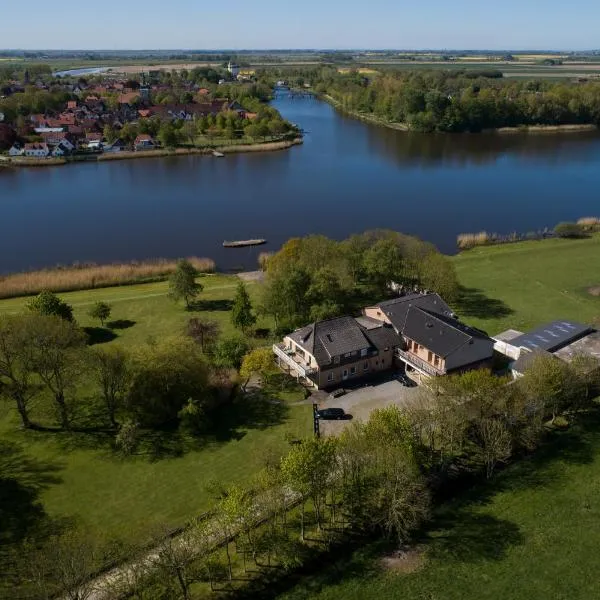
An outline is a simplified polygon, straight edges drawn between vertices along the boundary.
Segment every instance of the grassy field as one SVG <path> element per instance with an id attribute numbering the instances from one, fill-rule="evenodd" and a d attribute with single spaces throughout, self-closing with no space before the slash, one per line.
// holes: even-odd
<path id="1" fill-rule="evenodd" d="M 177 526 L 212 506 L 213 498 L 206 488 L 208 481 L 217 480 L 223 485 L 248 480 L 259 467 L 264 456 L 270 452 L 283 452 L 287 445 L 286 436 L 302 437 L 311 433 L 311 413 L 309 407 L 272 403 L 265 401 L 235 407 L 218 416 L 215 435 L 199 439 L 171 432 L 145 435 L 136 457 L 119 459 L 112 450 L 112 435 L 100 433 L 57 433 L 20 431 L 18 418 L 10 404 L 0 402 L 0 441 L 9 445 L 15 457 L 29 459 L 27 470 L 15 476 L 33 484 L 44 512 L 49 518 L 72 520 L 83 530 L 100 539 L 116 539 L 123 542 L 142 543 L 161 526 Z M 190 312 L 167 298 L 167 282 L 59 294 L 73 306 L 75 317 L 82 326 L 99 326 L 86 315 L 90 305 L 99 300 L 110 302 L 113 307 L 112 319 L 120 322 L 120 328 L 113 330 L 117 337 L 106 344 L 119 343 L 126 347 L 134 347 L 147 341 L 181 334 L 188 318 L 192 316 L 206 317 L 218 321 L 225 335 L 233 333 L 228 313 L 238 279 L 232 276 L 209 275 L 200 278 L 205 288 L 194 310 Z M 26 299 L 0 300 L 0 314 L 22 311 Z M 45 423 L 47 404 L 42 401 L 31 411 L 34 421 Z M 299 400 L 304 397 L 300 390 L 279 394 L 283 400 Z M 248 284 L 250 295 L 256 297 L 256 285 Z M 5 508 L 0 496 L 0 509 Z"/>
<path id="2" fill-rule="evenodd" d="M 476 248 L 453 257 L 459 279 L 465 290 L 461 301 L 456 307 L 458 312 L 467 322 L 483 329 L 492 335 L 509 328 L 524 330 L 549 321 L 565 318 L 586 322 L 600 316 L 600 298 L 587 293 L 589 288 L 600 284 L 600 235 L 580 240 L 553 239 Z"/>
<path id="3" fill-rule="evenodd" d="M 503 598 L 514 600 L 587 600 L 600 597 L 600 580 L 597 576 L 597 549 L 600 542 L 600 419 L 595 413 L 586 424 L 558 434 L 532 458 L 524 460 L 503 472 L 488 484 L 482 485 L 437 513 L 430 528 L 418 538 L 419 554 L 384 567 L 381 560 L 381 547 L 367 546 L 350 559 L 329 564 L 316 576 L 304 578 L 300 584 L 278 597 L 288 600 L 361 600 L 365 598 L 419 600 L 497 600 Z"/>

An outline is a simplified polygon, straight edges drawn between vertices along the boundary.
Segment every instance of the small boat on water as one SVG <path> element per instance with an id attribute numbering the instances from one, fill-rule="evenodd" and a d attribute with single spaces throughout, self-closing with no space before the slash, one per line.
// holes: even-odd
<path id="1" fill-rule="evenodd" d="M 267 243 L 267 239 L 248 239 L 250 240 L 230 241 L 223 241 L 223 247 L 227 247 L 232 248 L 240 247 L 255 246 L 262 245 Z"/>
<path id="2" fill-rule="evenodd" d="M 212 152 L 212 155 L 215 157 L 224 157 L 224 154 L 215 150 L 215 151 Z"/>

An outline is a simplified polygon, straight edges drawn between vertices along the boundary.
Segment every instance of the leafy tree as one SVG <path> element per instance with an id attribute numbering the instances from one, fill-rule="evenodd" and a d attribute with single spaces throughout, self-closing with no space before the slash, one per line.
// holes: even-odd
<path id="1" fill-rule="evenodd" d="M 376 241 L 366 252 L 364 256 L 363 263 L 366 276 L 380 291 L 384 291 L 388 283 L 393 281 L 397 283 L 401 283 L 402 277 L 403 261 L 402 254 L 400 249 L 394 240 L 388 238 Z"/>
<path id="2" fill-rule="evenodd" d="M 117 428 L 116 413 L 124 404 L 126 395 L 132 376 L 129 357 L 124 350 L 118 347 L 112 347 L 105 350 L 91 350 L 89 355 L 92 376 L 100 389 L 111 424 Z"/>
<path id="3" fill-rule="evenodd" d="M 268 382 L 269 377 L 278 372 L 274 362 L 273 352 L 271 348 L 258 348 L 253 350 L 244 356 L 240 370 L 240 376 L 246 380 L 244 387 L 245 388 L 252 375 L 256 374 L 261 376 L 264 382 Z"/>
<path id="4" fill-rule="evenodd" d="M 249 328 L 256 323 L 256 317 L 252 310 L 252 304 L 245 285 L 240 281 L 237 286 L 237 290 L 232 309 L 231 316 L 231 321 L 235 328 L 241 329 L 245 334 Z"/>
<path id="5" fill-rule="evenodd" d="M 184 299 L 187 308 L 190 308 L 190 302 L 196 298 L 198 294 L 202 291 L 203 287 L 200 283 L 196 282 L 196 278 L 198 274 L 196 268 L 188 261 L 183 259 L 178 261 L 176 269 L 171 275 L 169 279 L 169 294 L 172 299 L 176 301 Z"/>
<path id="6" fill-rule="evenodd" d="M 105 140 L 109 143 L 113 143 L 117 138 L 118 136 L 116 130 L 109 124 L 108 124 L 104 126 L 103 131 L 103 136 Z"/>
<path id="7" fill-rule="evenodd" d="M 110 317 L 112 309 L 111 305 L 103 301 L 99 301 L 94 304 L 89 310 L 88 315 L 92 318 L 100 320 L 102 326 L 104 326 L 104 322 Z"/>
<path id="8" fill-rule="evenodd" d="M 163 122 L 159 129 L 157 137 L 163 147 L 175 147 L 177 144 L 177 132 L 172 123 L 168 121 Z"/>
<path id="9" fill-rule="evenodd" d="M 67 392 L 72 388 L 81 369 L 81 350 L 86 343 L 86 335 L 72 323 L 55 316 L 39 316 L 35 323 L 35 329 L 32 334 L 25 342 L 27 346 L 28 360 L 31 368 L 38 376 L 54 397 L 62 428 L 66 430 L 70 429 L 70 411 L 67 401 Z"/>
<path id="10" fill-rule="evenodd" d="M 437 293 L 449 303 L 457 299 L 459 288 L 458 279 L 453 264 L 446 257 L 436 252 L 428 254 L 421 262 L 420 267 L 420 276 L 421 284 L 427 289 Z"/>
<path id="11" fill-rule="evenodd" d="M 586 233 L 584 227 L 577 223 L 563 222 L 556 225 L 554 229 L 554 233 L 559 237 L 564 238 L 578 238 L 585 237 Z"/>
<path id="12" fill-rule="evenodd" d="M 219 341 L 214 348 L 213 359 L 216 365 L 226 368 L 232 368 L 239 370 L 242 364 L 244 356 L 249 352 L 250 347 L 247 341 L 242 337 L 229 337 Z"/>
<path id="13" fill-rule="evenodd" d="M 35 323 L 37 319 L 26 316 L 1 316 L 0 321 L 0 394 L 12 399 L 15 403 L 22 421 L 23 427 L 28 428 L 33 427 L 29 415 L 29 404 L 36 395 L 38 388 L 33 380 L 33 372 L 30 353 L 31 347 L 30 341 L 35 334 Z"/>
<path id="14" fill-rule="evenodd" d="M 208 371 L 195 345 L 190 342 L 168 341 L 156 346 L 150 346 L 140 351 L 137 357 L 132 379 L 126 401 L 126 407 L 132 416 L 144 427 L 160 427 L 177 422 L 181 411 L 190 401 L 202 408 L 212 404 L 212 397 L 208 391 Z"/>
<path id="15" fill-rule="evenodd" d="M 321 528 L 322 518 L 322 512 L 325 499 L 325 494 L 335 469 L 336 441 L 332 438 L 310 438 L 305 440 L 300 444 L 293 447 L 287 455 L 282 458 L 281 469 L 282 476 L 287 485 L 301 497 L 301 530 L 300 537 L 304 541 L 305 529 L 305 498 L 310 497 L 313 502 L 318 527 Z"/>
<path id="16" fill-rule="evenodd" d="M 208 347 L 214 344 L 220 333 L 220 326 L 217 322 L 194 317 L 189 319 L 186 328 L 186 334 L 198 344 L 202 352 L 205 352 Z"/>
<path id="17" fill-rule="evenodd" d="M 131 419 L 125 419 L 115 438 L 115 445 L 124 456 L 130 456 L 135 450 L 138 444 L 139 432 L 139 424 L 135 421 Z"/>
<path id="18" fill-rule="evenodd" d="M 52 292 L 48 291 L 42 291 L 34 298 L 27 303 L 27 308 L 31 311 L 43 316 L 56 316 L 70 322 L 73 322 L 73 311 L 72 307 L 62 300 Z"/>
<path id="19" fill-rule="evenodd" d="M 499 418 L 489 418 L 485 417 L 476 421 L 476 440 L 480 448 L 482 458 L 486 468 L 486 474 L 487 478 L 491 477 L 496 466 L 499 462 L 503 462 L 509 459 L 512 453 L 512 442 L 510 433 L 506 425 Z"/>

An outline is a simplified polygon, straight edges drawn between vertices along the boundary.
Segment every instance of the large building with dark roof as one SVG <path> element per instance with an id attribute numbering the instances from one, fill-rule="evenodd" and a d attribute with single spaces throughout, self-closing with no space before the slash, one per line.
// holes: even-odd
<path id="1" fill-rule="evenodd" d="M 439 295 L 434 293 L 422 294 L 415 293 L 388 300 L 364 309 L 364 315 L 391 325 L 402 341 L 395 351 L 395 357 L 404 364 L 408 375 L 419 381 L 424 378 L 458 372 L 490 365 L 494 350 L 494 341 L 483 332 L 468 326 L 458 320 L 455 314 Z"/>
<path id="2" fill-rule="evenodd" d="M 285 337 L 282 343 L 273 346 L 279 364 L 292 374 L 317 388 L 341 387 L 347 381 L 397 367 L 405 367 L 407 374 L 417 381 L 425 378 L 487 365 L 493 356 L 493 341 L 484 333 L 462 324 L 438 294 L 411 294 L 382 302 L 374 306 L 365 308 L 361 317 L 347 316 L 316 322 L 299 329 Z"/>

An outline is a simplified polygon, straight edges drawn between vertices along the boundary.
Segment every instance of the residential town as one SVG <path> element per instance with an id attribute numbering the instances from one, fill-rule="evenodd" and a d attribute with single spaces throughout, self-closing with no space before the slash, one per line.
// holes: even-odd
<path id="1" fill-rule="evenodd" d="M 76 156 L 83 157 L 134 151 L 148 151 L 159 147 L 196 146 L 212 146 L 224 140 L 240 143 L 250 143 L 254 140 L 271 140 L 288 134 L 293 128 L 274 110 L 263 103 L 271 92 L 248 75 L 241 75 L 238 65 L 229 63 L 227 71 L 222 76 L 213 71 L 199 69 L 197 74 L 178 73 L 168 77 L 161 73 L 142 74 L 138 79 L 97 75 L 91 78 L 38 80 L 32 83 L 26 71 L 23 82 L 12 80 L 0 86 L 0 148 L 11 157 L 43 158 Z M 34 110 L 42 105 L 46 110 Z"/>

